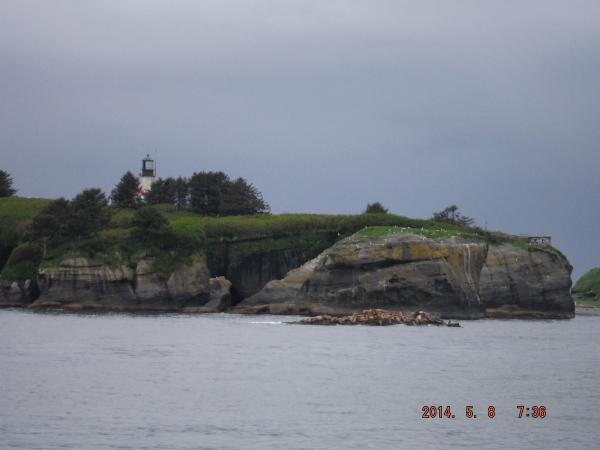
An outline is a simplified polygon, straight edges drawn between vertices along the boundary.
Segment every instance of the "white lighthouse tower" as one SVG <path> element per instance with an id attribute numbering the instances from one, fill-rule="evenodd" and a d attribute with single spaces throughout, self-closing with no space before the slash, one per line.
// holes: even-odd
<path id="1" fill-rule="evenodd" d="M 146 158 L 143 159 L 142 166 L 142 170 L 139 176 L 139 192 L 142 199 L 151 189 L 152 184 L 155 180 L 156 174 L 156 170 L 155 161 L 151 159 L 149 153 Z"/>

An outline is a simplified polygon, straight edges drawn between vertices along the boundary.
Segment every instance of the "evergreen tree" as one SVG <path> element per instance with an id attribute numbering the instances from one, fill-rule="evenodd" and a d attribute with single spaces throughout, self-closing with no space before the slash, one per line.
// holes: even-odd
<path id="1" fill-rule="evenodd" d="M 80 239 L 90 237 L 110 224 L 111 214 L 108 205 L 108 201 L 104 193 L 100 189 L 92 188 L 83 191 L 79 194 L 70 202 L 71 216 L 68 221 L 68 235 L 73 238 Z"/>
<path id="2" fill-rule="evenodd" d="M 179 177 L 175 181 L 174 185 L 175 195 L 175 205 L 177 209 L 185 209 L 188 203 L 189 191 L 189 183 L 187 179 Z"/>
<path id="3" fill-rule="evenodd" d="M 68 238 L 69 222 L 71 218 L 71 206 L 69 201 L 63 198 L 59 198 L 46 206 L 33 218 L 30 228 L 31 236 L 33 240 L 40 240 L 44 242 L 62 242 Z"/>
<path id="4" fill-rule="evenodd" d="M 222 195 L 225 190 L 227 185 L 230 181 L 227 175 L 222 172 L 201 172 L 194 173 L 189 182 L 190 198 L 190 205 L 193 212 L 204 215 L 210 215 L 214 216 L 219 215 L 222 201 Z"/>
<path id="5" fill-rule="evenodd" d="M 169 225 L 167 220 L 163 214 L 162 214 L 156 209 L 150 206 L 146 206 L 136 211 L 133 216 L 131 224 L 132 226 L 145 232 L 152 231 L 159 231 L 168 229 Z"/>
<path id="6" fill-rule="evenodd" d="M 5 171 L 0 169 L 0 197 L 10 197 L 14 195 L 16 191 L 13 187 L 13 180 L 10 174 Z"/>
<path id="7" fill-rule="evenodd" d="M 226 185 L 222 198 L 222 202 L 220 210 L 220 215 L 254 215 L 269 212 L 269 205 L 264 201 L 262 195 L 253 185 L 241 177 Z"/>
<path id="8" fill-rule="evenodd" d="M 111 193 L 111 197 L 112 205 L 119 208 L 138 208 L 141 204 L 139 193 L 139 183 L 137 178 L 131 171 L 127 171 L 122 177 Z"/>
<path id="9" fill-rule="evenodd" d="M 145 199 L 148 205 L 164 204 L 175 205 L 176 199 L 176 180 L 170 177 L 166 179 L 158 178 L 152 185 L 152 189 L 147 194 Z"/>
<path id="10" fill-rule="evenodd" d="M 75 239 L 80 240 L 91 236 L 109 225 L 111 217 L 110 211 L 105 194 L 99 189 L 87 189 L 78 194 L 71 202 L 62 198 L 54 201 L 42 209 L 33 219 L 30 228 L 30 233 L 32 240 L 41 241 L 44 247 L 44 255 L 47 244 L 58 244 Z"/>
<path id="11" fill-rule="evenodd" d="M 261 193 L 250 183 L 241 177 L 232 182 L 224 172 L 195 172 L 188 183 L 189 187 L 189 202 L 191 210 L 199 214 L 215 216 L 232 215 L 254 215 L 269 212 L 269 206 L 264 200 Z"/>
<path id="12" fill-rule="evenodd" d="M 134 214 L 132 220 L 132 239 L 159 247 L 165 247 L 172 243 L 173 237 L 170 226 L 166 217 L 155 208 L 151 206 L 146 206 L 137 210 Z"/>

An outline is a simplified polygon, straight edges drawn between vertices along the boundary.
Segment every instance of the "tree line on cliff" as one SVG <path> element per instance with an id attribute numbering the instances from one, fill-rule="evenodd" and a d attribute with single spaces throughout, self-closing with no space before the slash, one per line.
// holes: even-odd
<path id="1" fill-rule="evenodd" d="M 69 242 L 82 242 L 97 235 L 101 231 L 112 227 L 111 222 L 115 212 L 119 209 L 134 209 L 135 213 L 124 227 L 130 229 L 129 238 L 132 242 L 142 242 L 163 247 L 182 247 L 199 244 L 196 239 L 187 243 L 185 236 L 181 236 L 174 232 L 167 220 L 154 206 L 169 206 L 176 210 L 187 210 L 200 215 L 210 216 L 255 215 L 269 212 L 269 206 L 263 199 L 262 195 L 253 185 L 242 177 L 232 180 L 223 172 L 203 172 L 195 173 L 189 178 L 160 178 L 152 185 L 152 189 L 144 197 L 140 196 L 138 179 L 130 172 L 126 172 L 108 197 L 101 189 L 95 188 L 85 189 L 70 200 L 60 198 L 48 204 L 33 218 L 27 234 L 28 240 L 42 244 L 45 254 L 48 246 L 54 247 Z M 12 196 L 17 192 L 12 188 L 13 180 L 8 173 L 0 170 L 0 196 L 7 197 Z"/>
<path id="2" fill-rule="evenodd" d="M 117 226 L 124 228 L 129 228 L 134 239 L 140 241 L 150 237 L 173 243 L 172 231 L 168 222 L 154 206 L 160 205 L 163 211 L 165 205 L 174 210 L 186 210 L 204 216 L 240 216 L 267 213 L 270 209 L 257 189 L 243 178 L 232 180 L 223 172 L 196 172 L 189 178 L 159 178 L 145 197 L 140 197 L 138 178 L 128 171 L 121 178 L 109 197 L 98 188 L 85 189 L 70 200 L 61 198 L 50 203 L 33 218 L 28 235 L 29 239 L 46 244 L 59 244 L 70 241 L 81 242 L 96 235 L 102 230 L 114 227 L 111 223 L 114 213 L 119 208 L 136 210 L 133 219 L 129 219 Z M 462 215 L 454 204 L 433 214 L 432 221 L 447 223 L 478 232 L 484 231 L 476 227 L 472 218 Z M 13 196 L 16 192 L 11 175 L 0 169 L 0 196 Z M 371 215 L 388 216 L 388 209 L 378 202 L 368 203 L 365 213 Z"/>
<path id="3" fill-rule="evenodd" d="M 13 180 L 10 174 L 5 171 L 0 169 L 0 197 L 10 197 L 16 194 L 17 191 L 13 188 Z"/>
<path id="4" fill-rule="evenodd" d="M 150 191 L 142 198 L 139 194 L 139 186 L 138 179 L 130 172 L 126 172 L 122 177 L 111 193 L 111 202 L 113 207 L 135 209 L 147 205 L 170 205 L 178 210 L 187 209 L 198 214 L 210 216 L 255 215 L 269 212 L 269 206 L 255 186 L 242 177 L 232 180 L 223 172 L 196 172 L 189 178 L 178 177 L 160 178 L 153 183 Z"/>
<path id="5" fill-rule="evenodd" d="M 223 172 L 202 172 L 194 173 L 191 178 L 177 177 L 160 178 L 153 183 L 152 188 L 144 197 L 140 196 L 140 188 L 138 179 L 131 171 L 127 171 L 121 178 L 107 199 L 100 190 L 90 190 L 84 191 L 72 200 L 71 208 L 79 209 L 78 204 L 86 199 L 95 198 L 97 204 L 126 209 L 137 209 L 144 206 L 163 205 L 170 205 L 176 210 L 189 210 L 200 215 L 215 216 L 250 215 L 269 213 L 270 207 L 256 187 L 242 177 L 232 180 Z M 461 214 L 457 205 L 451 205 L 442 210 L 432 214 L 431 220 L 448 223 L 464 228 L 476 228 L 474 218 Z M 0 197 L 9 197 L 15 195 L 16 191 L 13 187 L 13 179 L 9 173 L 0 169 Z M 364 213 L 369 214 L 386 214 L 390 212 L 379 202 L 368 203 Z M 60 198 L 52 207 L 59 216 L 68 210 L 67 201 Z M 103 219 L 98 222 L 103 226 Z M 66 224 L 62 228 L 69 228 Z M 92 219 L 98 221 L 97 217 Z"/>

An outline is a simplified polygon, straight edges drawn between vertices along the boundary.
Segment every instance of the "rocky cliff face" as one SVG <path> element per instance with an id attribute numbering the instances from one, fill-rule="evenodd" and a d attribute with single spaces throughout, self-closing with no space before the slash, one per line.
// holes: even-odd
<path id="1" fill-rule="evenodd" d="M 0 272 L 1 272 L 5 265 L 10 255 L 14 249 L 14 247 L 0 244 Z"/>
<path id="2" fill-rule="evenodd" d="M 186 313 L 213 313 L 226 311 L 232 304 L 231 289 L 232 283 L 224 277 L 211 278 L 209 283 L 210 289 L 210 300 L 201 306 L 186 306 L 182 311 Z"/>
<path id="3" fill-rule="evenodd" d="M 31 280 L 19 281 L 12 281 L 0 280 L 0 307 L 21 307 L 29 305 L 39 294 L 37 286 L 35 282 Z"/>
<path id="4" fill-rule="evenodd" d="M 293 271 L 321 246 L 328 245 L 328 240 L 319 241 L 318 245 L 245 252 L 227 253 L 221 260 L 224 272 L 233 278 L 233 284 L 223 277 L 211 278 L 204 254 L 196 254 L 186 263 L 173 268 L 168 276 L 156 270 L 156 261 L 151 257 L 142 258 L 133 269 L 126 265 L 110 266 L 88 258 L 66 258 L 59 266 L 42 270 L 36 280 L 37 262 L 15 257 L 9 273 L 22 274 L 18 281 L 0 280 L 0 307 L 15 306 L 41 308 L 184 311 L 189 312 L 219 312 L 229 309 L 239 297 L 248 296 L 232 312 L 261 312 L 301 314 L 348 314 L 365 309 L 378 308 L 400 311 L 424 310 L 455 318 L 511 317 L 566 318 L 574 315 L 574 303 L 570 294 L 571 280 L 569 262 L 553 248 L 529 247 L 508 243 L 497 246 L 459 238 L 429 239 L 413 234 L 393 234 L 376 238 L 355 235 L 340 241 Z"/>
<path id="5" fill-rule="evenodd" d="M 487 310 L 488 316 L 499 317 L 572 317 L 574 313 L 574 304 L 570 292 L 571 285 L 570 266 L 567 260 L 551 248 L 539 248 L 535 247 L 523 248 L 517 247 L 512 244 L 505 244 L 490 247 L 480 275 L 479 291 L 480 297 Z"/>
<path id="6" fill-rule="evenodd" d="M 213 277 L 224 276 L 232 282 L 232 300 L 234 304 L 259 292 L 269 281 L 284 278 L 289 271 L 298 267 L 321 253 L 335 242 L 337 235 L 329 233 L 317 236 L 309 236 L 304 240 L 300 239 L 295 242 L 287 242 L 281 243 L 276 240 L 267 245 L 249 251 L 242 248 L 245 243 L 222 243 L 212 244 L 209 250 L 208 263 Z"/>
<path id="7" fill-rule="evenodd" d="M 449 317 L 475 318 L 483 316 L 484 310 L 478 296 L 479 275 L 487 253 L 487 245 L 453 238 L 434 240 L 411 234 L 395 234 L 376 238 L 353 236 L 340 241 L 314 259 L 288 274 L 283 280 L 270 282 L 257 294 L 241 302 L 239 312 L 264 309 L 264 305 L 269 305 L 268 310 L 272 312 L 327 313 L 344 314 L 368 308 L 380 308 L 411 311 L 418 309 L 439 313 Z"/>
<path id="8" fill-rule="evenodd" d="M 486 316 L 495 317 L 566 318 L 573 316 L 574 304 L 570 294 L 570 266 L 567 260 L 551 248 L 522 248 L 509 243 L 497 246 L 451 238 L 433 240 L 410 234 L 396 234 L 379 238 L 351 237 L 341 241 L 301 267 L 288 273 L 284 279 L 270 282 L 257 294 L 245 300 L 233 311 L 314 314 L 318 313 L 345 314 L 367 308 L 380 308 L 409 311 L 417 309 L 438 313 L 446 317 L 471 318 Z"/>
<path id="9" fill-rule="evenodd" d="M 72 258 L 63 260 L 59 266 L 42 270 L 39 274 L 40 296 L 30 307 L 37 308 L 54 307 L 76 309 L 88 308 L 126 310 L 177 310 L 185 306 L 201 305 L 209 301 L 209 274 L 204 254 L 193 255 L 190 263 L 178 265 L 166 279 L 155 272 L 153 257 L 140 260 L 135 270 L 126 266 L 108 267 L 100 262 L 85 258 Z"/>

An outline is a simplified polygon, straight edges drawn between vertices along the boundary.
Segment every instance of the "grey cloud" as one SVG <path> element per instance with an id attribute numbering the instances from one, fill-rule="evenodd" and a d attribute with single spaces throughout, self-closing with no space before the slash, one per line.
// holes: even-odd
<path id="1" fill-rule="evenodd" d="M 264 193 L 275 211 L 359 212 L 368 201 L 380 200 L 397 213 L 422 216 L 455 202 L 482 224 L 515 232 L 550 233 L 573 261 L 578 273 L 598 264 L 599 243 L 592 227 L 599 221 L 600 165 L 598 121 L 600 98 L 596 84 L 600 74 L 600 3 L 593 1 L 258 1 L 56 1 L 50 2 L 5 1 L 0 4 L 0 166 L 12 172 L 22 196 L 70 196 L 91 184 L 109 191 L 124 170 L 137 169 L 142 155 L 157 148 L 161 175 L 188 175 L 197 170 L 222 170 L 251 179 Z"/>

